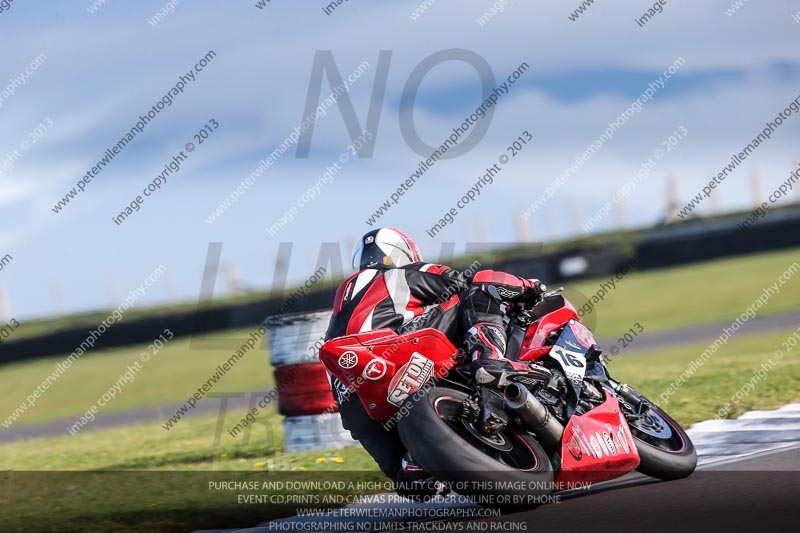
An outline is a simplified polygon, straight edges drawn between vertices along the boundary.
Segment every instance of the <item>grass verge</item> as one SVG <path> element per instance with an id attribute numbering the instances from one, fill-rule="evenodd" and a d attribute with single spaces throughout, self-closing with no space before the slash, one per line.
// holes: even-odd
<path id="1" fill-rule="evenodd" d="M 218 365 L 226 361 L 249 334 L 251 330 L 232 330 L 219 333 L 188 338 L 177 338 L 170 341 L 146 363 L 142 363 L 133 380 L 125 385 L 113 400 L 100 409 L 100 414 L 134 408 L 155 406 L 183 402 L 214 374 Z M 147 344 L 88 353 L 78 359 L 13 424 L 27 424 L 80 416 L 116 383 L 129 366 L 139 361 L 139 354 L 147 350 Z M 0 397 L 0 420 L 4 421 L 64 359 L 57 357 L 4 365 L 0 382 L 3 393 Z M 269 389 L 274 382 L 263 338 L 254 349 L 249 350 L 213 388 L 213 392 L 246 392 Z M 212 348 L 223 342 L 232 346 L 227 349 Z"/>
<path id="2" fill-rule="evenodd" d="M 334 492 L 345 497 L 387 489 L 372 460 L 360 449 L 283 454 L 280 418 L 270 411 L 248 437 L 232 438 L 223 431 L 216 441 L 218 417 L 212 416 L 190 418 L 168 433 L 155 423 L 0 446 L 0 466 L 6 470 L 0 492 L 0 506 L 7 511 L 0 518 L 2 530 L 37 529 L 30 524 L 61 531 L 184 531 L 204 528 L 247 527 L 268 519 L 290 514 L 303 505 L 285 502 L 242 503 L 238 495 L 256 494 L 266 497 L 306 492 L 278 489 L 275 483 L 253 491 L 213 489 L 209 482 L 234 481 L 338 481 L 347 483 L 334 491 L 317 491 L 318 496 Z M 713 417 L 727 403 L 733 407 L 725 416 L 734 417 L 750 409 L 772 409 L 789 402 L 800 400 L 800 346 L 785 344 L 794 331 L 784 331 L 765 336 L 734 338 L 691 374 L 665 404 L 666 411 L 684 425 Z M 610 362 L 611 374 L 656 401 L 709 345 L 702 343 L 623 357 Z M 233 412 L 225 417 L 224 428 L 245 413 Z M 348 484 L 361 481 L 372 482 L 371 490 Z M 760 371 L 771 358 L 775 363 L 765 375 Z M 340 503 L 321 500 L 320 508 Z M 781 350 L 782 356 L 776 360 L 776 350 Z"/>

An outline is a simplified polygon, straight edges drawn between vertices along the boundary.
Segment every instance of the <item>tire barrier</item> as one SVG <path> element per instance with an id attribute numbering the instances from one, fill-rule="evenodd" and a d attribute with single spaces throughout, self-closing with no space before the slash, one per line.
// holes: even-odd
<path id="1" fill-rule="evenodd" d="M 270 354 L 270 362 L 276 368 L 287 365 L 295 365 L 315 362 L 319 362 L 319 348 L 326 333 L 331 314 L 330 310 L 316 312 L 295 314 L 278 317 L 270 317 L 264 322 L 267 329 L 267 338 Z"/>
<path id="2" fill-rule="evenodd" d="M 270 317 L 265 322 L 270 361 L 273 366 L 277 393 L 278 412 L 285 417 L 283 422 L 286 452 L 294 452 L 358 446 L 358 442 L 352 439 L 347 431 L 342 427 L 341 418 L 334 400 L 327 372 L 323 364 L 319 362 L 319 349 L 324 339 L 331 313 L 326 311 Z"/>
<path id="3" fill-rule="evenodd" d="M 278 410 L 280 414 L 289 417 L 294 416 L 313 415 L 327 412 L 332 413 L 337 411 L 324 365 L 319 363 L 315 364 L 283 366 L 275 369 L 275 377 L 278 393 Z"/>
<path id="4" fill-rule="evenodd" d="M 349 432 L 342 427 L 341 419 L 339 413 L 317 415 L 289 417 L 284 419 L 284 429 L 287 452 L 299 452 L 313 450 L 333 449 L 359 446 L 359 443 L 351 438 Z"/>

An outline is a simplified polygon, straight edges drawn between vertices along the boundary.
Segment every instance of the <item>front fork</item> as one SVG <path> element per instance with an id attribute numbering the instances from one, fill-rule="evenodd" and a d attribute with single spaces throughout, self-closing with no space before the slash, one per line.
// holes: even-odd
<path id="1" fill-rule="evenodd" d="M 638 417 L 646 414 L 650 407 L 649 401 L 633 389 L 626 384 L 618 382 L 608 376 L 607 383 L 603 384 L 605 387 L 622 401 L 629 412 Z"/>

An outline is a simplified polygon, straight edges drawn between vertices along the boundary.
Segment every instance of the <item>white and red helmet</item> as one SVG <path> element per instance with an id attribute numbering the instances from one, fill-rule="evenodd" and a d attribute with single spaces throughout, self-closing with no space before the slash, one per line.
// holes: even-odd
<path id="1" fill-rule="evenodd" d="M 358 272 L 367 268 L 383 267 L 393 268 L 405 266 L 422 260 L 417 247 L 411 238 L 399 230 L 391 228 L 380 228 L 366 233 L 355 245 L 352 255 L 352 264 L 354 271 Z"/>

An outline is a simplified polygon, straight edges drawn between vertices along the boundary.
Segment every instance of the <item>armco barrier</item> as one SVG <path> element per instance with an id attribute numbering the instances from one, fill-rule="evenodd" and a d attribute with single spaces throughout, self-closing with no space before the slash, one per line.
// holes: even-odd
<path id="1" fill-rule="evenodd" d="M 701 224 L 681 224 L 649 232 L 636 247 L 636 257 L 639 269 L 660 268 L 738 255 L 757 253 L 800 246 L 800 209 L 788 209 L 772 213 L 749 228 L 743 231 L 738 225 L 744 217 L 740 218 L 706 222 Z"/>
<path id="2" fill-rule="evenodd" d="M 274 367 L 275 379 L 278 392 L 278 411 L 284 417 L 284 427 L 286 451 L 291 452 L 359 446 L 343 427 L 332 393 L 327 373 L 319 358 L 319 349 L 326 333 L 331 311 L 326 311 L 270 317 L 265 322 L 270 361 Z"/>
<path id="3" fill-rule="evenodd" d="M 125 317 L 108 329 L 98 338 L 92 351 L 135 344 L 148 343 L 168 328 L 178 338 L 236 328 L 255 328 L 263 321 L 265 316 L 279 313 L 285 302 L 281 297 L 260 301 L 198 308 L 193 310 L 167 313 L 144 317 Z M 98 324 L 71 327 L 34 337 L 11 340 L 0 344 L 0 364 L 51 356 L 66 356 L 75 350 Z M 301 300 L 293 310 L 307 312 L 331 307 L 335 293 L 335 289 L 322 289 Z M 204 350 L 204 341 L 198 341 L 196 346 L 192 344 L 191 349 Z M 228 345 L 240 340 L 233 336 Z"/>
<path id="4" fill-rule="evenodd" d="M 686 223 L 643 233 L 638 239 L 635 255 L 638 271 L 740 254 L 754 253 L 796 246 L 800 246 L 800 208 L 788 208 L 784 211 L 771 213 L 745 232 L 736 226 L 745 216 L 731 220 Z M 226 305 L 202 306 L 194 310 L 168 313 L 141 318 L 126 318 L 109 329 L 96 343 L 94 350 L 148 342 L 167 328 L 178 338 L 215 331 L 258 326 L 265 316 L 279 313 L 286 302 L 285 298 L 273 297 L 264 300 Z M 526 277 L 537 277 L 550 284 L 590 277 L 602 278 L 617 272 L 620 265 L 631 259 L 631 254 L 612 244 L 583 246 L 551 253 L 530 253 L 523 256 L 493 262 L 485 259 L 482 267 L 506 271 Z M 31 338 L 13 339 L 0 344 L 0 364 L 55 355 L 65 356 L 77 348 L 95 326 L 77 326 Z M 293 312 L 313 314 L 332 305 L 336 288 L 328 287 L 311 293 L 291 307 Z M 302 352 L 285 352 L 293 354 L 288 359 L 302 357 Z M 497 249 L 510 248 L 496 244 Z"/>

